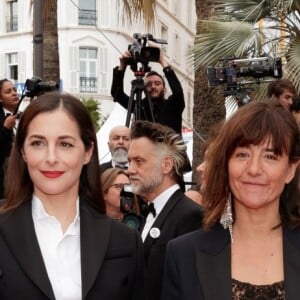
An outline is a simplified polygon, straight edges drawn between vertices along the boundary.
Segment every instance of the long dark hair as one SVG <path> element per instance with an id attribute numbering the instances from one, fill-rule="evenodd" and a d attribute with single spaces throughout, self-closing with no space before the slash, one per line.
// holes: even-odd
<path id="1" fill-rule="evenodd" d="M 57 92 L 50 92 L 40 96 L 35 100 L 33 100 L 25 110 L 20 120 L 13 147 L 8 163 L 7 173 L 5 187 L 5 201 L 2 209 L 9 210 L 16 208 L 26 201 L 31 200 L 33 192 L 33 183 L 28 172 L 27 166 L 22 157 L 22 151 L 28 131 L 28 127 L 32 120 L 39 114 L 56 110 L 61 107 L 77 124 L 79 129 L 81 139 L 87 150 L 94 146 L 90 162 L 83 166 L 80 177 L 79 190 L 79 196 L 81 200 L 85 201 L 92 207 L 101 213 L 105 213 L 105 206 L 102 194 L 102 190 L 99 181 L 100 175 L 96 133 L 89 113 L 82 103 L 76 98 L 69 94 L 61 94 Z"/>

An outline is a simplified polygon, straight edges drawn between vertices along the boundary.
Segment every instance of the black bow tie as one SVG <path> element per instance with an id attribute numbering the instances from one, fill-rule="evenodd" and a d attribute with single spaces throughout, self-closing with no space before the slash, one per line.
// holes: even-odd
<path id="1" fill-rule="evenodd" d="M 156 215 L 156 211 L 153 203 L 151 203 L 147 206 L 146 211 L 148 216 L 149 213 L 152 213 L 153 217 L 157 216 Z"/>

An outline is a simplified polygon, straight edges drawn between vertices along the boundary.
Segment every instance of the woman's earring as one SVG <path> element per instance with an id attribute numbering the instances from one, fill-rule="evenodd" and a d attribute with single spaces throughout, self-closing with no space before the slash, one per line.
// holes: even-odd
<path id="1" fill-rule="evenodd" d="M 220 220 L 221 225 L 226 229 L 227 229 L 228 227 L 231 238 L 231 242 L 233 243 L 232 225 L 233 224 L 232 209 L 232 198 L 231 193 L 230 193 L 226 202 L 226 204 Z"/>

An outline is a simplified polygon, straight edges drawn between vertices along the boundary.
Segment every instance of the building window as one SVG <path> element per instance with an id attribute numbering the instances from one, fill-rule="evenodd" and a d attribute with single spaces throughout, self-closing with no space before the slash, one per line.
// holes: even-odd
<path id="1" fill-rule="evenodd" d="M 18 79 L 18 53 L 9 53 L 6 55 L 7 59 L 8 73 L 7 71 L 8 76 L 6 76 L 10 79 L 17 81 Z"/>
<path id="2" fill-rule="evenodd" d="M 91 26 L 96 25 L 97 18 L 96 15 L 96 0 L 79 0 L 79 24 L 82 25 L 89 25 Z"/>
<path id="3" fill-rule="evenodd" d="M 6 26 L 6 31 L 9 32 L 17 31 L 18 29 L 18 25 L 17 4 L 17 0 L 7 0 L 7 9 Z"/>
<path id="4" fill-rule="evenodd" d="M 97 49 L 91 48 L 80 48 L 79 52 L 80 60 L 80 92 L 85 93 L 96 93 L 97 91 L 97 58 L 98 52 L 97 54 Z"/>

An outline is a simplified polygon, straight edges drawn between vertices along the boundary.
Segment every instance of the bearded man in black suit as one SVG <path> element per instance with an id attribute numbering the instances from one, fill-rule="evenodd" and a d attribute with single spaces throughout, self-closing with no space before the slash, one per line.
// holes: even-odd
<path id="1" fill-rule="evenodd" d="M 158 123 L 154 123 L 147 121 L 138 121 L 131 127 L 131 141 L 128 153 L 129 164 L 128 171 L 133 191 L 137 195 L 143 199 L 154 211 L 146 217 L 144 227 L 141 233 L 144 244 L 146 297 L 147 300 L 160 300 L 161 294 L 165 254 L 166 246 L 168 241 L 182 234 L 198 229 L 201 225 L 202 212 L 201 206 L 185 196 L 179 185 L 180 180 L 187 161 L 186 147 L 181 136 L 172 129 Z"/>

